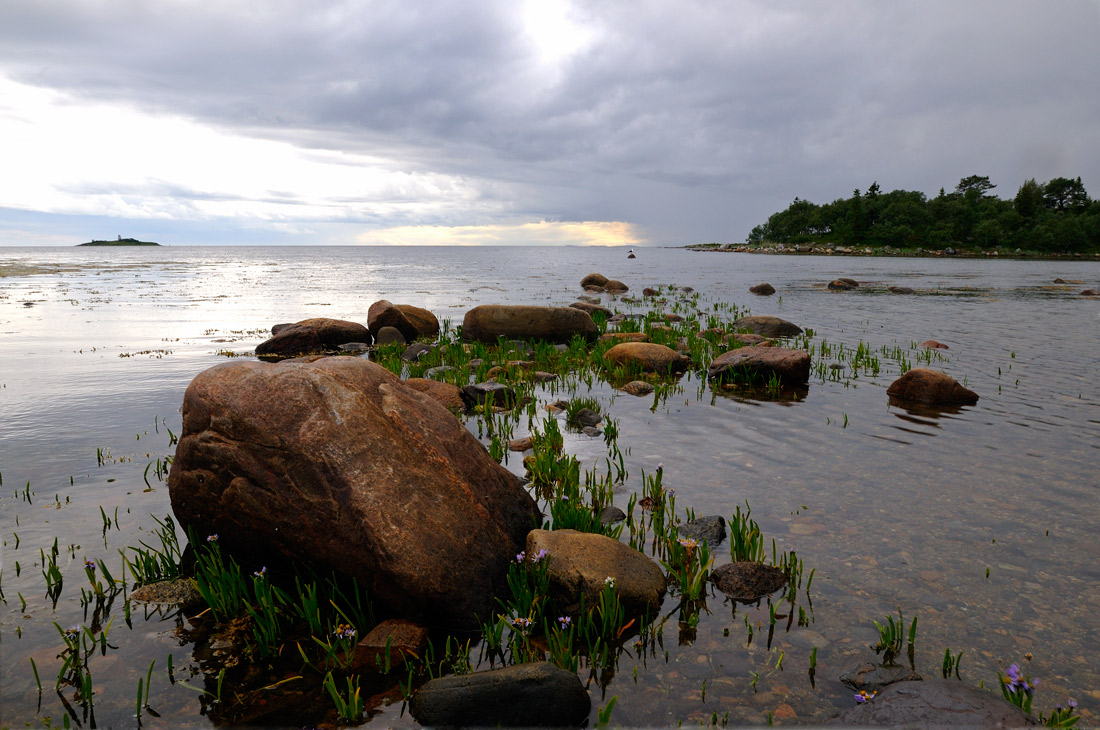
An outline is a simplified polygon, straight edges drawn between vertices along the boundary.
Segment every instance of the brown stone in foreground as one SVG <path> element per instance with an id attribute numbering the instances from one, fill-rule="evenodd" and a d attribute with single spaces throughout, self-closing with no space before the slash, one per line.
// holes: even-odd
<path id="1" fill-rule="evenodd" d="M 793 323 L 774 316 L 760 315 L 742 317 L 732 324 L 736 331 L 746 331 L 766 337 L 784 337 L 797 335 L 802 333 L 802 329 Z"/>
<path id="2" fill-rule="evenodd" d="M 1087 289 L 1080 292 L 1080 296 L 1096 296 L 1100 295 L 1098 292 L 1092 289 Z"/>
<path id="3" fill-rule="evenodd" d="M 763 296 L 769 296 L 775 293 L 775 288 L 769 283 L 765 282 L 748 288 L 751 293 Z"/>
<path id="4" fill-rule="evenodd" d="M 387 300 L 378 300 L 368 307 L 368 317 L 367 326 L 372 336 L 377 340 L 380 331 L 386 327 L 392 327 L 399 331 L 407 343 L 415 340 L 418 334 L 417 328 L 396 305 Z"/>
<path id="5" fill-rule="evenodd" d="M 934 340 L 929 340 L 922 342 L 920 346 L 931 349 L 949 349 L 947 345 Z"/>
<path id="6" fill-rule="evenodd" d="M 414 658 L 422 657 L 430 636 L 428 629 L 410 621 L 399 619 L 389 619 L 377 624 L 356 646 L 353 664 L 349 671 L 380 671 L 385 668 L 388 654 L 389 667 L 399 666 L 407 655 Z"/>
<path id="7" fill-rule="evenodd" d="M 759 345 L 755 345 L 732 350 L 722 354 L 713 360 L 708 368 L 708 378 L 724 378 L 736 374 L 746 378 L 766 381 L 770 379 L 773 373 L 787 385 L 807 383 L 809 377 L 811 360 L 810 355 L 806 351 Z"/>
<path id="8" fill-rule="evenodd" d="M 924 730 L 947 727 L 992 728 L 1018 728 L 1037 724 L 1035 719 L 993 692 L 969 687 L 958 681 L 898 682 L 885 688 L 872 701 L 853 706 L 829 720 L 828 724 L 851 726 L 903 727 Z"/>
<path id="9" fill-rule="evenodd" d="M 612 347 L 604 355 L 604 360 L 610 364 L 629 367 L 636 366 L 645 372 L 652 372 L 665 374 L 685 372 L 690 363 L 690 359 L 664 345 L 645 342 L 623 342 Z"/>
<path id="10" fill-rule="evenodd" d="M 597 273 L 590 273 L 583 278 L 580 283 L 582 288 L 595 287 L 603 288 L 608 281 L 607 276 Z"/>
<path id="11" fill-rule="evenodd" d="M 926 368 L 912 368 L 891 384 L 887 390 L 887 395 L 892 399 L 934 405 L 971 405 L 977 403 L 979 399 L 978 394 L 965 388 L 954 379 L 944 373 Z"/>
<path id="12" fill-rule="evenodd" d="M 495 462 L 463 423 L 432 399 L 410 387 L 382 367 L 359 358 L 331 357 L 309 362 L 294 360 L 278 363 L 230 362 L 208 369 L 192 380 L 183 400 L 183 428 L 168 481 L 172 508 L 181 525 L 201 536 L 217 533 L 224 549 L 258 565 L 305 564 L 322 574 L 331 572 L 356 578 L 381 610 L 436 625 L 472 627 L 497 609 L 492 597 L 501 589 L 511 557 L 522 548 L 527 532 L 541 520 L 539 510 L 516 476 Z"/>
<path id="13" fill-rule="evenodd" d="M 603 286 L 606 291 L 610 293 L 620 293 L 628 291 L 629 289 L 628 285 L 618 280 L 607 280 Z"/>
<path id="14" fill-rule="evenodd" d="M 599 331 L 591 316 L 581 310 L 571 307 L 554 307 L 523 305 L 486 304 L 475 307 L 465 314 L 463 322 L 463 340 L 495 343 L 500 336 L 506 339 L 541 340 L 557 343 L 567 343 L 575 336 L 579 335 L 593 342 L 598 337 Z"/>
<path id="15" fill-rule="evenodd" d="M 287 325 L 277 326 L 278 332 L 269 339 L 257 346 L 255 350 L 256 355 L 287 358 L 337 349 L 339 345 L 349 342 L 372 342 L 372 337 L 366 326 L 353 322 L 327 318 L 314 318 Z"/>
<path id="16" fill-rule="evenodd" d="M 397 308 L 414 327 L 418 337 L 434 337 L 439 334 L 440 328 L 438 318 L 430 311 L 426 309 L 412 305 L 404 304 L 395 304 Z"/>

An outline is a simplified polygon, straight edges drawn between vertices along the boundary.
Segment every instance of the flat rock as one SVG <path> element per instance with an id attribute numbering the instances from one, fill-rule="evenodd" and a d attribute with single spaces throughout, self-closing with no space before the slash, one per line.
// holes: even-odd
<path id="1" fill-rule="evenodd" d="M 418 361 L 423 357 L 433 351 L 433 347 L 427 344 L 418 342 L 410 344 L 401 356 L 402 360 L 409 362 L 414 362 Z"/>
<path id="2" fill-rule="evenodd" d="M 785 573 L 776 567 L 756 562 L 740 561 L 722 565 L 712 571 L 710 579 L 722 591 L 735 600 L 746 603 L 752 603 L 785 587 L 788 581 Z"/>
<path id="3" fill-rule="evenodd" d="M 576 673 L 562 669 L 548 662 L 534 662 L 468 674 L 446 676 L 431 680 L 418 689 L 410 701 L 410 712 L 417 722 L 425 726 L 448 727 L 579 727 L 591 711 L 591 699 Z"/>
<path id="4" fill-rule="evenodd" d="M 972 405 L 978 402 L 979 398 L 978 394 L 965 388 L 954 379 L 944 373 L 926 368 L 913 368 L 892 383 L 887 390 L 888 398 L 903 402 L 913 402 L 931 405 Z"/>
<path id="5" fill-rule="evenodd" d="M 774 294 L 776 290 L 770 283 L 765 282 L 748 288 L 751 293 L 763 296 L 769 296 Z"/>
<path id="6" fill-rule="evenodd" d="M 929 340 L 922 342 L 920 346 L 923 347 L 933 349 L 949 349 L 947 345 L 934 340 Z"/>
<path id="7" fill-rule="evenodd" d="M 655 388 L 652 384 L 645 381 L 635 380 L 624 385 L 620 390 L 634 396 L 645 396 L 654 392 Z"/>
<path id="8" fill-rule="evenodd" d="M 840 675 L 840 681 L 854 690 L 872 692 L 878 691 L 887 686 L 898 682 L 921 681 L 922 677 L 911 668 L 899 665 L 891 667 L 868 662 L 860 665 Z"/>
<path id="9" fill-rule="evenodd" d="M 991 691 L 972 688 L 955 681 L 899 682 L 889 686 L 871 701 L 852 707 L 829 720 L 828 724 L 848 726 L 871 726 L 928 730 L 945 727 L 993 728 L 1018 728 L 1037 724 L 1032 717 Z"/>
<path id="10" fill-rule="evenodd" d="M 899 286 L 890 286 L 886 289 L 889 293 L 901 295 L 907 295 L 914 294 L 915 290 L 909 287 Z"/>
<path id="11" fill-rule="evenodd" d="M 255 348 L 256 355 L 272 358 L 289 358 L 304 355 L 336 350 L 340 344 L 350 342 L 373 342 L 372 336 L 366 327 L 355 322 L 326 318 L 312 318 L 278 328 L 278 332 Z"/>
<path id="12" fill-rule="evenodd" d="M 463 423 L 433 399 L 413 389 L 382 367 L 361 358 L 331 357 L 313 361 L 289 360 L 274 364 L 251 361 L 226 362 L 199 373 L 186 390 L 183 406 L 183 426 L 168 482 L 172 510 L 181 525 L 200 535 L 219 534 L 223 550 L 274 570 L 277 565 L 308 565 L 321 574 L 331 573 L 357 578 L 380 610 L 433 625 L 474 628 L 497 608 L 492 596 L 502 589 L 511 557 L 521 550 L 528 531 L 541 520 L 540 511 L 519 478 L 494 461 Z"/>
<path id="13" fill-rule="evenodd" d="M 421 625 L 402 619 L 387 619 L 378 624 L 364 637 L 357 643 L 351 671 L 369 671 L 383 669 L 388 658 L 391 667 L 401 665 L 407 655 L 412 658 L 423 656 L 429 640 L 429 630 Z"/>
<path id="14" fill-rule="evenodd" d="M 593 342 L 599 335 L 599 330 L 589 314 L 573 307 L 554 307 L 519 305 L 488 304 L 475 307 L 466 313 L 463 322 L 463 338 L 468 341 L 477 341 L 495 343 L 500 336 L 506 339 L 541 340 L 558 343 L 567 343 L 576 335 Z"/>
<path id="15" fill-rule="evenodd" d="M 648 611 L 651 617 L 655 616 L 666 589 L 664 572 L 653 560 L 625 544 L 604 535 L 567 530 L 540 530 L 531 530 L 527 537 L 526 550 L 528 555 L 535 555 L 541 550 L 548 550 L 550 558 L 550 594 L 559 610 L 574 616 L 579 610 L 582 595 L 586 606 L 595 606 L 608 576 L 614 580 L 621 601 L 627 616 L 640 615 Z"/>
<path id="16" fill-rule="evenodd" d="M 728 379 L 735 375 L 751 380 L 768 381 L 774 372 L 784 384 L 793 385 L 806 383 L 809 378 L 811 359 L 808 353 L 802 350 L 756 345 L 731 350 L 716 357 L 708 367 L 708 378 Z"/>
<path id="17" fill-rule="evenodd" d="M 511 440 L 508 443 L 508 447 L 510 451 L 518 452 L 522 452 L 533 448 L 534 443 L 534 439 L 531 435 Z"/>
<path id="18" fill-rule="evenodd" d="M 605 362 L 613 366 L 636 367 L 645 372 L 652 372 L 665 374 L 685 372 L 690 364 L 689 359 L 667 346 L 645 342 L 625 342 L 616 345 L 609 349 L 604 355 Z"/>
<path id="19" fill-rule="evenodd" d="M 712 550 L 726 538 L 726 523 L 724 517 L 717 515 L 701 517 L 678 525 L 678 533 L 681 538 L 693 538 L 700 543 L 707 542 L 708 547 Z"/>
<path id="20" fill-rule="evenodd" d="M 623 342 L 648 342 L 649 338 L 647 334 L 640 332 L 615 332 L 603 334 L 599 338 L 601 342 L 610 342 L 616 344 Z"/>
<path id="21" fill-rule="evenodd" d="M 753 315 L 738 319 L 733 324 L 734 329 L 738 331 L 746 331 L 766 337 L 785 337 L 798 335 L 802 333 L 802 329 L 790 322 L 774 316 L 760 315 Z"/>
<path id="22" fill-rule="evenodd" d="M 177 579 L 148 584 L 141 586 L 130 593 L 128 598 L 139 603 L 152 604 L 173 605 L 185 608 L 194 607 L 204 603 L 202 596 L 191 580 L 186 578 L 177 578 Z"/>
<path id="23" fill-rule="evenodd" d="M 728 335 L 721 338 L 720 343 L 726 345 L 734 343 L 744 346 L 762 345 L 763 346 L 772 346 L 774 341 L 766 337 L 760 335 L 749 333 L 737 333 Z"/>

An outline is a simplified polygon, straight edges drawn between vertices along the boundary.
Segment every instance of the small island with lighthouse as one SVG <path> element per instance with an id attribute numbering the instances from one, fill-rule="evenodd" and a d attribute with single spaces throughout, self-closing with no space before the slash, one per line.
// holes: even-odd
<path id="1" fill-rule="evenodd" d="M 133 238 L 124 238 L 119 236 L 117 240 L 95 240 L 86 243 L 78 244 L 78 246 L 158 246 L 161 244 L 154 242 L 147 242 L 138 240 Z"/>

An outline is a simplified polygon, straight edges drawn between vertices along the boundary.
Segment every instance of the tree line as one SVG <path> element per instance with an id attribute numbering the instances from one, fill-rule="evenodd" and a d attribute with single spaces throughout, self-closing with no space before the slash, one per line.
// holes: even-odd
<path id="1" fill-rule="evenodd" d="M 930 200 L 923 192 L 900 190 L 883 193 L 876 181 L 863 193 L 857 188 L 851 197 L 820 205 L 796 197 L 787 209 L 772 214 L 765 223 L 754 227 L 746 240 L 750 243 L 832 243 L 845 246 L 890 246 L 899 248 L 994 247 L 1049 252 L 1100 250 L 1100 200 L 1091 200 L 1079 176 L 1075 179 L 1058 177 L 1041 184 L 1033 178 L 1023 182 L 1012 200 L 1001 199 L 990 192 L 996 187 L 987 176 L 973 175 L 963 178 L 950 194 L 941 188 L 938 195 Z"/>

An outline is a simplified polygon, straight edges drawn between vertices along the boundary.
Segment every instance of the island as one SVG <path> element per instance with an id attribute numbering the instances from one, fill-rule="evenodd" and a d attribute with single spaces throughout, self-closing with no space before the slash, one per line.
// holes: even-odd
<path id="1" fill-rule="evenodd" d="M 86 243 L 78 244 L 78 246 L 158 246 L 161 244 L 154 242 L 148 242 L 142 241 L 132 238 L 122 238 L 121 236 L 116 240 L 95 240 Z"/>

